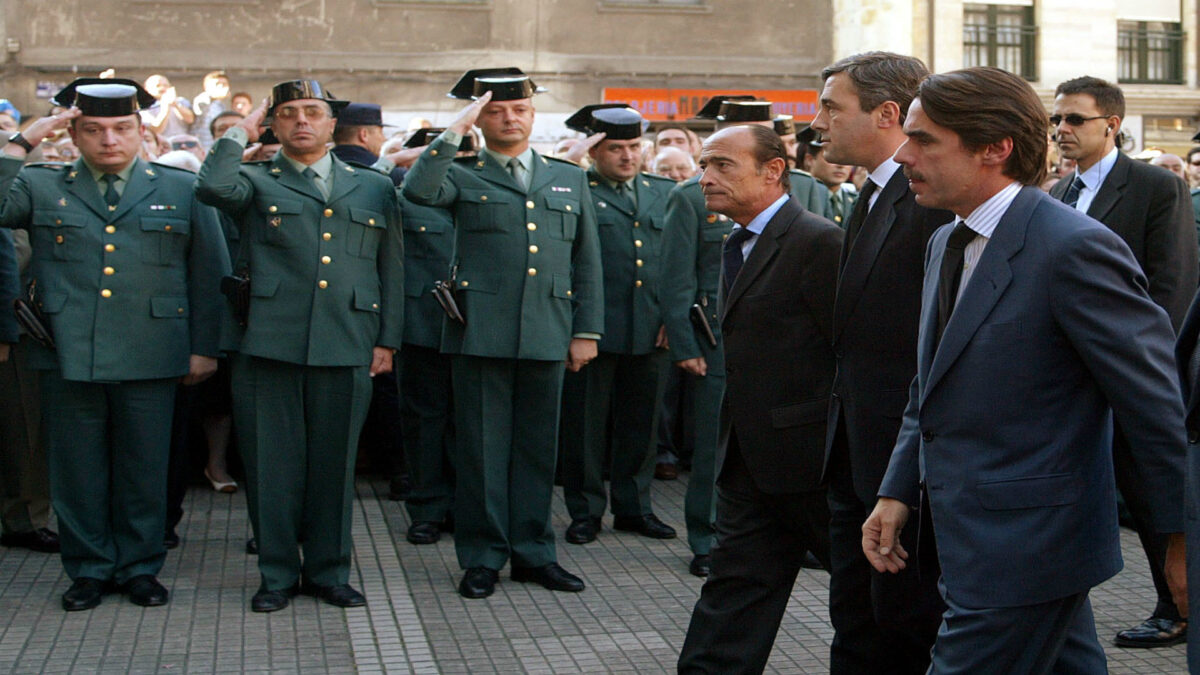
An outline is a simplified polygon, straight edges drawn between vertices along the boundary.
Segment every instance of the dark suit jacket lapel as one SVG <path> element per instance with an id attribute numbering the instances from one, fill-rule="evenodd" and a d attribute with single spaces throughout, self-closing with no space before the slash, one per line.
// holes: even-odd
<path id="1" fill-rule="evenodd" d="M 296 170 L 280 150 L 272 161 L 273 167 L 270 174 L 275 177 L 281 185 L 324 203 L 325 199 L 313 181 L 309 179 Z"/>
<path id="2" fill-rule="evenodd" d="M 1024 187 L 1010 205 L 991 237 L 966 287 L 962 292 L 943 334 L 941 342 L 932 355 L 932 361 L 923 392 L 926 397 L 964 349 L 1012 281 L 1012 273 L 1009 261 L 1023 248 L 1031 215 L 1039 200 L 1048 198 L 1035 187 Z M 924 316 L 926 338 L 932 341 L 936 332 L 936 316 Z M 940 270 L 946 236 L 940 243 L 930 270 Z M 932 305 L 936 308 L 936 282 L 933 289 Z M 932 349 L 932 343 L 920 345 L 924 349 Z M 931 299 L 927 292 L 923 307 Z"/>
<path id="3" fill-rule="evenodd" d="M 80 202 L 96 213 L 101 219 L 107 221 L 109 217 L 107 206 L 104 202 L 103 197 L 88 168 L 81 159 L 75 162 L 72 168 L 65 176 L 66 189 Z"/>
<path id="4" fill-rule="evenodd" d="M 148 163 L 144 162 L 140 159 L 136 159 L 128 183 L 125 187 L 117 208 L 110 220 L 114 220 L 122 216 L 152 194 L 154 187 L 153 183 L 157 180 L 159 174 L 157 170 Z"/>
<path id="5" fill-rule="evenodd" d="M 764 270 L 780 249 L 777 239 L 786 235 L 791 224 L 800 213 L 793 199 L 789 198 L 764 228 L 762 233 L 757 239 L 751 251 L 733 284 L 723 305 L 722 318 L 727 315 L 730 309 Z"/>
<path id="6" fill-rule="evenodd" d="M 1116 161 L 1112 169 L 1101 185 L 1088 208 L 1087 214 L 1093 218 L 1102 221 L 1117 204 L 1126 188 L 1129 178 L 1129 165 L 1132 161 L 1119 152 Z"/>
<path id="7" fill-rule="evenodd" d="M 359 184 L 358 175 L 359 170 L 347 164 L 333 155 L 333 163 L 331 171 L 332 183 L 330 190 L 330 195 L 327 202 L 331 204 L 358 188 Z"/>
<path id="8" fill-rule="evenodd" d="M 873 209 L 869 212 L 854 241 L 845 244 L 849 249 L 839 280 L 833 318 L 834 342 L 838 340 L 846 322 L 860 298 L 871 270 L 896 218 L 895 204 L 903 198 L 908 189 L 908 179 L 901 170 L 897 170 L 881 192 Z"/>

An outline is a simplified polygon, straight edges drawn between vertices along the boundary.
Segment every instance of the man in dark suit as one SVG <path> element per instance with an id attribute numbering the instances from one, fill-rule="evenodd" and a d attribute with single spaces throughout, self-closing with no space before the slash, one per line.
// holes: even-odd
<path id="1" fill-rule="evenodd" d="M 723 401 L 717 461 L 717 543 L 712 552 L 711 569 L 695 608 L 679 661 L 680 672 L 754 672 L 763 670 L 805 553 L 811 550 L 826 568 L 829 562 L 828 515 L 825 493 L 819 483 L 829 393 L 834 373 L 834 357 L 830 341 L 837 261 L 844 234 L 834 223 L 803 210 L 789 195 L 784 144 L 770 127 L 740 126 L 719 131 L 707 140 L 701 158 L 701 183 L 707 208 L 724 214 L 738 224 L 725 242 L 719 303 L 724 344 L 727 387 Z"/>
<path id="2" fill-rule="evenodd" d="M 259 553 L 260 587 L 250 601 L 253 612 L 282 610 L 298 590 L 340 607 L 362 606 L 367 599 L 349 584 L 351 571 L 353 480 L 358 438 L 371 397 L 371 377 L 389 371 L 403 331 L 403 251 L 395 187 L 377 171 L 347 165 L 326 150 L 343 103 L 335 99 L 314 80 L 294 80 L 275 85 L 271 98 L 215 143 L 200 172 L 195 191 L 202 201 L 219 207 L 237 221 L 242 240 L 236 266 L 251 277 L 245 331 L 227 341 L 232 357 L 233 412 L 238 443 L 246 463 L 248 496 Z M 258 139 L 260 125 L 269 114 L 271 128 L 284 147 L 271 161 L 241 164 L 245 144 Z"/>
<path id="3" fill-rule="evenodd" d="M 1200 513 L 1200 454 L 1200 347 L 1200 294 L 1197 294 L 1181 328 L 1176 347 L 1176 359 L 1179 370 L 1188 440 L 1186 506 L 1188 515 L 1186 532 L 1187 548 L 1193 552 L 1200 551 L 1200 518 L 1195 517 Z M 1184 609 L 1192 605 L 1200 605 L 1200 555 L 1192 554 L 1187 559 L 1187 603 L 1179 605 Z M 1189 672 L 1200 672 L 1200 623 L 1192 622 L 1188 628 L 1188 656 Z"/>
<path id="4" fill-rule="evenodd" d="M 1106 666 L 1088 599 L 1089 590 L 1121 569 L 1111 448 L 1114 416 L 1130 436 L 1137 468 L 1147 479 L 1156 529 L 1172 535 L 1167 570 L 1177 592 L 1183 591 L 1184 416 L 1172 354 L 1173 335 L 1168 317 L 1149 297 L 1145 278 L 1128 248 L 1107 228 L 1039 191 L 1045 172 L 1045 111 L 1037 95 L 1023 79 L 995 68 L 974 68 L 931 76 L 922 83 L 903 126 L 910 139 L 896 154 L 921 205 L 952 210 L 957 224 L 939 229 L 929 245 L 918 342 L 918 372 L 877 505 L 863 527 L 863 549 L 876 570 L 894 572 L 909 564 L 909 550 L 899 538 L 913 508 L 920 539 L 932 526 L 942 573 L 940 588 L 948 607 L 934 645 L 930 672 L 1105 672 Z"/>
<path id="5" fill-rule="evenodd" d="M 898 433 L 910 383 L 916 372 L 916 346 L 925 247 L 934 230 L 953 219 L 953 214 L 920 206 L 893 154 L 905 141 L 902 123 L 920 82 L 929 72 L 917 58 L 882 52 L 871 52 L 848 57 L 826 68 L 820 108 L 811 128 L 825 141 L 820 151 L 826 160 L 865 167 L 871 170 L 858 206 L 848 215 L 833 322 L 833 346 L 839 362 L 831 402 L 823 477 L 829 490 L 831 554 L 830 619 L 836 631 L 831 646 L 830 672 L 860 675 L 871 673 L 925 673 L 944 606 L 936 589 L 936 556 L 928 556 L 928 567 L 889 576 L 874 571 L 861 553 L 861 525 L 872 508 Z M 916 529 L 907 532 L 905 545 L 914 546 Z"/>
<path id="6" fill-rule="evenodd" d="M 1058 85 L 1051 120 L 1056 128 L 1056 141 L 1063 156 L 1077 161 L 1076 170 L 1053 186 L 1050 194 L 1107 225 L 1128 245 L 1148 280 L 1150 297 L 1169 314 L 1172 326 L 1178 330 L 1197 286 L 1198 274 L 1196 230 L 1193 211 L 1186 184 L 1168 172 L 1124 156 L 1115 146 L 1125 108 L 1121 89 L 1095 77 L 1080 77 Z M 1152 615 L 1138 626 L 1119 632 L 1113 643 L 1126 647 L 1155 647 L 1173 645 L 1186 639 L 1186 616 L 1174 604 L 1162 570 L 1166 541 L 1153 527 L 1147 486 L 1134 468 L 1130 443 L 1118 420 L 1112 451 L 1117 483 L 1150 564 L 1158 601 Z"/>

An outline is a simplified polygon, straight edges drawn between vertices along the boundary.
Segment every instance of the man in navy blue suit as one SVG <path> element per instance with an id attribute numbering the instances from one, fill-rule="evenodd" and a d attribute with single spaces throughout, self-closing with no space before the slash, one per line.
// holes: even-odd
<path id="1" fill-rule="evenodd" d="M 1134 442 L 1135 461 L 1151 487 L 1154 527 L 1169 536 L 1166 575 L 1179 598 L 1185 591 L 1183 549 L 1184 423 L 1168 315 L 1150 299 L 1145 277 L 1129 249 L 1112 230 L 1037 190 L 1045 174 L 1046 111 L 1029 84 L 1012 74 L 993 68 L 974 68 L 931 76 L 922 83 L 904 125 L 909 140 L 896 154 L 921 205 L 952 210 L 959 218 L 936 232 L 928 248 L 918 344 L 918 367 L 899 437 L 875 507 L 864 526 L 863 549 L 876 570 L 894 572 L 914 562 L 895 538 L 910 519 L 923 539 L 932 528 L 942 573 L 939 587 L 948 606 L 933 649 L 931 672 L 1105 672 L 1105 657 L 1098 641 L 1087 592 L 1121 569 L 1111 448 L 1114 417 Z"/>

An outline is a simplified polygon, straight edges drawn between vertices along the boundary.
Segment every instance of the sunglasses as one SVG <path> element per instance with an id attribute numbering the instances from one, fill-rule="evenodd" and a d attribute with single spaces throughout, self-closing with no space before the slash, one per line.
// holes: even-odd
<path id="1" fill-rule="evenodd" d="M 200 144 L 196 141 L 181 141 L 177 142 L 173 142 L 171 146 L 173 150 L 189 149 L 198 148 Z"/>
<path id="2" fill-rule="evenodd" d="M 1051 125 L 1057 127 L 1061 122 L 1065 121 L 1070 126 L 1077 127 L 1083 125 L 1085 122 L 1100 119 L 1106 119 L 1108 116 L 1100 116 L 1086 117 L 1073 113 L 1065 116 L 1055 114 L 1048 117 Z"/>

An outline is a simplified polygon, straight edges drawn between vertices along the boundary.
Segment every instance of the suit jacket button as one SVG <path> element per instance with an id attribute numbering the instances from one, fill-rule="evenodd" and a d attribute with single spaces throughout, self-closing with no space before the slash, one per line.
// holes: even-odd
<path id="1" fill-rule="evenodd" d="M 326 217 L 332 217 L 333 213 L 332 209 L 328 208 L 324 210 L 323 215 Z"/>
<path id="2" fill-rule="evenodd" d="M 1188 437 L 1188 441 L 1191 445 L 1200 442 L 1200 433 L 1196 430 L 1189 430 Z"/>
<path id="3" fill-rule="evenodd" d="M 931 442 L 934 438 L 935 434 L 931 431 L 923 431 L 921 436 L 923 441 L 927 442 Z"/>
<path id="4" fill-rule="evenodd" d="M 319 288 L 324 289 L 328 287 L 328 282 L 325 280 L 320 280 L 318 283 Z"/>

